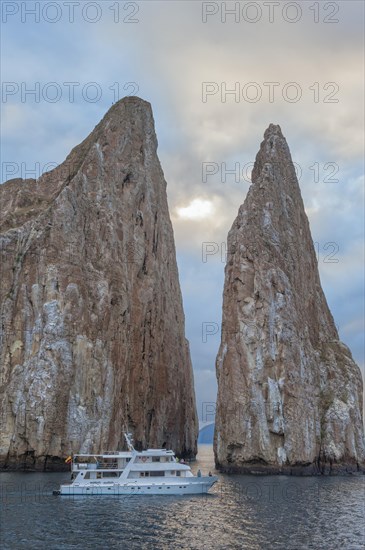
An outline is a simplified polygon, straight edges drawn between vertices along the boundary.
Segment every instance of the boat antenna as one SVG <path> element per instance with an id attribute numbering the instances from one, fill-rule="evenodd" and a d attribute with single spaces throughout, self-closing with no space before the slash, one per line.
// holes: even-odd
<path id="1" fill-rule="evenodd" d="M 124 436 L 128 447 L 128 450 L 132 452 L 132 451 L 136 451 L 135 450 L 133 446 L 133 440 L 132 433 L 130 433 L 124 432 Z"/>

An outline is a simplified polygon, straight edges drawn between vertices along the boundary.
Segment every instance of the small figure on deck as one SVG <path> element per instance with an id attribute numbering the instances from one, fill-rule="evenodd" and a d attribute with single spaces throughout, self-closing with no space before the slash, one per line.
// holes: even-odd
<path id="1" fill-rule="evenodd" d="M 212 474 L 210 470 L 208 476 L 211 477 L 212 477 Z"/>
<path id="2" fill-rule="evenodd" d="M 202 473 L 201 475 L 201 471 L 202 470 L 198 469 L 197 476 L 200 477 L 201 477 Z"/>

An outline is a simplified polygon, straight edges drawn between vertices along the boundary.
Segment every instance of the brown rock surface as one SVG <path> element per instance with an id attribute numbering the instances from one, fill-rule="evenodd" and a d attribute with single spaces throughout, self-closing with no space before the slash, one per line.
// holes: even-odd
<path id="1" fill-rule="evenodd" d="M 165 180 L 157 155 L 157 142 L 150 104 L 137 98 L 125 98 L 114 105 L 87 138 L 71 152 L 64 163 L 38 180 L 11 180 L 0 186 L 2 215 L 0 228 L 1 274 L 1 375 L 0 388 L 1 418 L 0 467 L 60 467 L 69 452 L 96 452 L 123 448 L 123 427 L 132 429 L 137 447 L 166 445 L 185 457 L 196 454 L 197 420 L 189 347 L 184 335 L 184 317 L 176 262 L 173 232 L 168 211 Z"/>
<path id="2" fill-rule="evenodd" d="M 228 256 L 225 274 L 222 332 L 222 338 L 216 364 L 218 391 L 215 440 L 216 463 L 221 469 L 232 472 L 303 473 L 343 472 L 362 469 L 365 453 L 362 413 L 362 375 L 347 346 L 341 343 L 321 286 L 316 257 L 309 226 L 289 149 L 279 127 L 271 124 L 265 133 L 252 174 L 252 184 L 228 235 Z"/>

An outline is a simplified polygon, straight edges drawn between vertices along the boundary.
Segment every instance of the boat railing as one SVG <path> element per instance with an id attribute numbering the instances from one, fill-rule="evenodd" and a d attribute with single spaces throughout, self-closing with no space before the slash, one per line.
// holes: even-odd
<path id="1" fill-rule="evenodd" d="M 116 463 L 103 463 L 99 462 L 97 465 L 97 469 L 118 469 L 118 464 Z"/>
<path id="2" fill-rule="evenodd" d="M 74 463 L 74 469 L 77 470 L 89 470 L 108 469 L 118 469 L 118 464 L 116 463 L 96 462 L 98 463 Z"/>

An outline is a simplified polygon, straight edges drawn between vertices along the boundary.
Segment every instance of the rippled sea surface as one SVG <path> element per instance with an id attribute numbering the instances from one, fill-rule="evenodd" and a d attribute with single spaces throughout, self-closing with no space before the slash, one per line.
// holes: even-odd
<path id="1" fill-rule="evenodd" d="M 263 549 L 292 550 L 310 549 L 321 550 L 352 550 L 365 548 L 364 477 L 303 478 L 280 476 L 269 477 L 235 476 L 220 475 L 220 481 L 208 496 L 193 496 L 61 497 L 52 495 L 52 490 L 57 489 L 60 483 L 69 480 L 68 473 L 1 473 L 1 549 L 8 549 L 151 549 L 236 549 L 259 550 Z M 214 470 L 212 446 L 201 445 L 199 451 L 198 460 L 191 466 L 195 472 L 199 467 L 203 473 Z"/>

